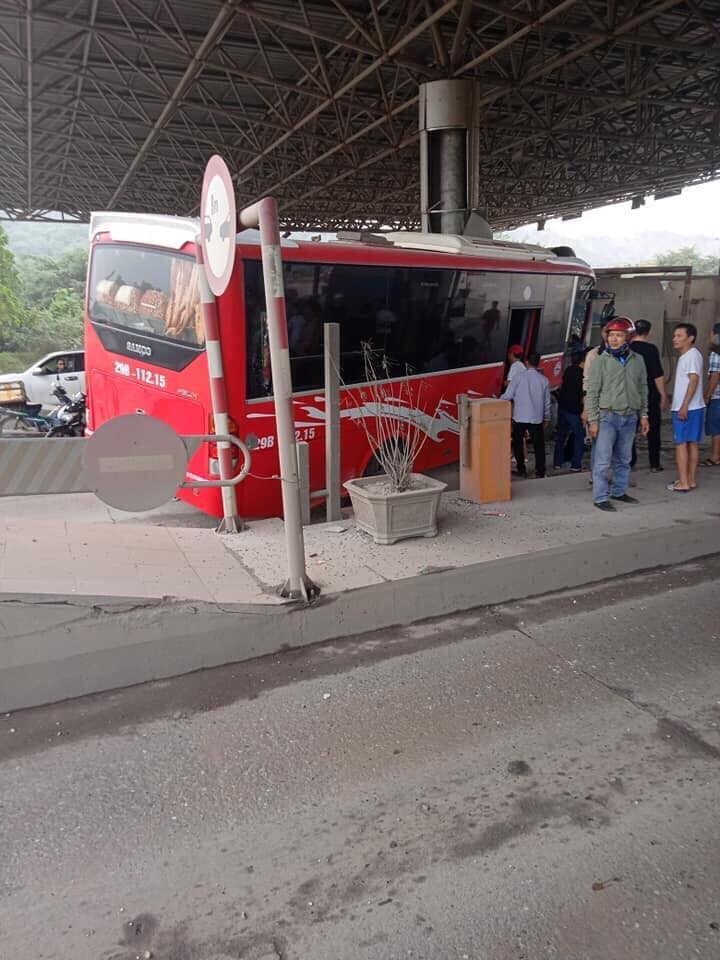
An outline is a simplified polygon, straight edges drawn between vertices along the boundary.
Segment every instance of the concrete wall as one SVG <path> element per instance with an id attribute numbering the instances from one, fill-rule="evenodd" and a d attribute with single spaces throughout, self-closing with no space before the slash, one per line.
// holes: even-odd
<path id="1" fill-rule="evenodd" d="M 626 316 L 634 320 L 645 319 L 652 324 L 650 340 L 662 350 L 664 316 L 665 310 L 665 293 L 661 281 L 654 277 L 616 278 L 603 278 L 602 283 L 616 292 L 616 314 Z"/>
<path id="2" fill-rule="evenodd" d="M 682 319 L 682 304 L 684 292 L 684 280 L 661 281 L 656 277 L 646 276 L 615 278 L 611 276 L 603 276 L 598 279 L 598 287 L 616 293 L 616 314 L 630 316 L 633 320 L 646 319 L 652 323 L 651 341 L 660 349 L 668 380 L 674 375 L 676 356 L 672 347 L 672 330 L 674 325 Z M 713 324 L 720 321 L 720 276 L 694 276 L 691 280 L 689 309 L 686 319 L 698 327 L 698 346 L 707 359 L 709 338 Z M 593 343 L 599 338 L 596 331 Z"/>
<path id="3" fill-rule="evenodd" d="M 690 302 L 687 320 L 698 327 L 698 346 L 706 355 L 712 324 L 720 321 L 720 276 L 698 276 L 691 279 Z M 683 291 L 683 284 L 675 281 L 666 284 L 664 299 L 666 321 L 671 324 L 681 320 L 681 311 Z"/>
<path id="4" fill-rule="evenodd" d="M 662 350 L 663 332 L 663 324 L 665 309 L 665 293 L 662 282 L 655 277 L 616 278 L 612 276 L 600 276 L 596 282 L 600 289 L 615 292 L 615 311 L 617 315 L 627 316 L 634 320 L 644 318 L 652 324 L 651 340 Z M 599 343 L 600 337 L 599 331 L 601 320 L 600 314 L 607 301 L 597 301 L 593 314 L 593 322 L 592 345 Z"/>

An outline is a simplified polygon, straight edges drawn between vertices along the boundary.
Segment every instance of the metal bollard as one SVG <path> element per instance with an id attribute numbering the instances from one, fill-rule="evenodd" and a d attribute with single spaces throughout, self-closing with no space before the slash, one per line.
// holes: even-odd
<path id="1" fill-rule="evenodd" d="M 296 443 L 296 449 L 301 506 L 301 515 L 303 527 L 309 525 L 311 520 L 310 489 L 309 462 L 310 464 L 309 451 L 309 443 L 302 441 Z"/>

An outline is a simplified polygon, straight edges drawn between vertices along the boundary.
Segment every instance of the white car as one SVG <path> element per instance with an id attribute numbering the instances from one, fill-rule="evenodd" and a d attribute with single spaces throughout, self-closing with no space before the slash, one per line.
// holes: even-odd
<path id="1" fill-rule="evenodd" d="M 22 373 L 0 375 L 0 410 L 4 407 L 15 407 L 23 405 L 40 403 L 43 412 L 57 406 L 57 400 L 51 392 L 59 381 L 70 395 L 86 391 L 84 353 L 81 349 L 51 353 L 46 356 Z"/>

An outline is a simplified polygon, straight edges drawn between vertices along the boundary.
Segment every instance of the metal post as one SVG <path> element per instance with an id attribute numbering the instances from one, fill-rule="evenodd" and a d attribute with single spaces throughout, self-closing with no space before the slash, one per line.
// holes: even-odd
<path id="1" fill-rule="evenodd" d="M 476 82 L 470 80 L 454 78 L 428 82 L 420 85 L 419 100 L 421 206 L 421 224 L 424 231 L 457 234 L 463 235 L 472 212 L 479 208 L 479 135 Z"/>
<path id="2" fill-rule="evenodd" d="M 342 520 L 340 483 L 341 479 L 340 458 L 340 327 L 338 323 L 325 323 L 324 328 L 324 373 L 325 395 L 325 459 L 326 519 L 329 523 Z"/>
<path id="3" fill-rule="evenodd" d="M 205 334 L 214 428 L 216 434 L 230 434 L 227 398 L 219 330 L 216 299 L 209 286 L 205 272 L 202 246 L 199 236 L 196 241 L 196 253 L 198 280 Z M 223 509 L 223 518 L 216 529 L 218 533 L 236 533 L 246 528 L 237 511 L 237 501 L 235 487 L 223 486 L 221 490 Z M 217 443 L 220 476 L 221 480 L 227 481 L 233 477 L 233 454 L 231 444 L 222 441 Z"/>
<path id="4" fill-rule="evenodd" d="M 440 140 L 439 149 L 440 162 L 439 181 L 439 195 L 440 209 L 439 213 L 440 233 L 462 235 L 469 213 L 467 199 L 466 143 L 468 135 L 464 129 L 447 129 L 436 133 Z"/>
<path id="5" fill-rule="evenodd" d="M 300 489 L 302 522 L 303 526 L 309 525 L 311 521 L 311 508 L 309 458 L 309 445 L 306 441 L 301 441 L 296 444 L 296 451 Z"/>
<path id="6" fill-rule="evenodd" d="M 282 596 L 308 600 L 319 594 L 319 589 L 306 574 L 300 491 L 295 444 L 291 373 L 279 228 L 276 201 L 272 198 L 266 197 L 240 212 L 239 220 L 247 228 L 259 228 L 260 234 L 276 424 L 280 464 L 281 484 L 289 575 L 280 592 Z"/>
<path id="7" fill-rule="evenodd" d="M 460 461 L 462 467 L 469 467 L 471 462 L 471 444 L 470 440 L 471 426 L 471 418 L 470 397 L 465 394 L 457 395 L 458 416 L 460 432 Z"/>
<path id="8" fill-rule="evenodd" d="M 687 322 L 690 303 L 690 296 L 693 270 L 692 265 L 684 268 L 685 275 L 683 285 L 683 292 L 681 312 L 681 322 Z"/>

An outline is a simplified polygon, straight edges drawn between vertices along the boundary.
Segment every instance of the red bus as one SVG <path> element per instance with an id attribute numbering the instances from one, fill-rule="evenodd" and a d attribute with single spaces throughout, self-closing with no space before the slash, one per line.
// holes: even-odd
<path id="1" fill-rule="evenodd" d="M 323 323 L 340 323 L 342 392 L 341 437 L 342 480 L 363 476 L 374 460 L 357 413 L 362 408 L 365 371 L 362 343 L 370 343 L 389 360 L 388 397 L 393 396 L 393 373 L 404 377 L 409 370 L 414 409 L 407 416 L 430 435 L 416 466 L 421 471 L 459 460 L 458 393 L 489 397 L 501 393 L 509 345 L 520 344 L 543 355 L 542 366 L 552 385 L 559 384 L 567 342 L 572 333 L 583 337 L 594 275 L 588 265 L 561 248 L 560 255 L 536 246 L 410 232 L 373 234 L 341 234 L 332 242 L 283 241 L 282 246 L 297 439 L 309 442 L 311 490 L 324 488 Z M 168 422 L 179 434 L 214 432 L 197 279 L 194 242 L 200 226 L 196 220 L 141 214 L 95 213 L 91 222 L 91 246 L 86 313 L 86 358 L 89 432 L 122 413 L 147 413 Z M 254 230 L 238 234 L 234 272 L 228 288 L 217 301 L 231 429 L 253 450 L 252 473 L 237 489 L 239 515 L 250 518 L 280 516 L 282 510 L 259 239 Z M 189 479 L 214 479 L 219 473 L 214 445 L 204 445 L 189 462 Z M 181 498 L 214 517 L 223 515 L 218 489 L 182 490 Z"/>

